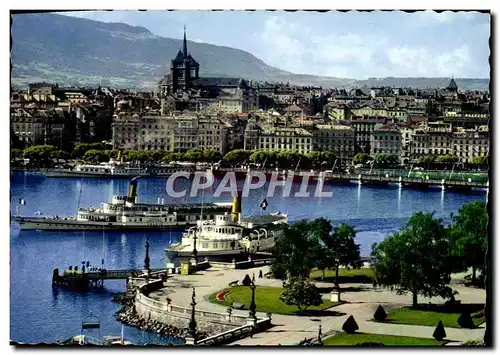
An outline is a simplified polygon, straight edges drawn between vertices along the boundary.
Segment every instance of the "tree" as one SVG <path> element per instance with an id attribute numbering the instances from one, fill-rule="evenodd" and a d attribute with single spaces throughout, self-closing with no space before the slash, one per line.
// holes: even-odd
<path id="1" fill-rule="evenodd" d="M 452 164 L 458 162 L 458 157 L 453 155 L 441 155 L 436 158 L 436 162 L 446 164 Z"/>
<path id="2" fill-rule="evenodd" d="M 434 165 L 436 158 L 437 157 L 433 156 L 429 155 L 430 156 L 422 156 L 418 158 L 418 164 L 421 165 L 425 166 L 428 169 Z"/>
<path id="3" fill-rule="evenodd" d="M 351 315 L 344 323 L 342 327 L 342 330 L 349 334 L 355 333 L 358 329 L 359 331 L 359 327 L 353 316 Z"/>
<path id="4" fill-rule="evenodd" d="M 167 152 L 163 150 L 154 150 L 156 151 L 152 151 L 151 154 L 152 159 L 154 162 L 158 162 L 161 161 L 166 154 Z"/>
<path id="5" fill-rule="evenodd" d="M 466 328 L 473 329 L 475 326 L 472 318 L 469 312 L 465 311 L 464 313 L 463 311 L 457 320 L 458 325 L 459 324 L 461 328 Z"/>
<path id="6" fill-rule="evenodd" d="M 294 305 L 298 307 L 299 312 L 306 310 L 310 306 L 318 306 L 322 304 L 321 294 L 317 288 L 308 278 L 301 276 L 297 277 L 294 277 L 284 282 L 282 294 L 280 296 L 280 300 L 289 305 Z"/>
<path id="7" fill-rule="evenodd" d="M 120 154 L 120 151 L 118 150 L 111 150 L 106 152 L 109 156 L 111 158 L 117 159 Z"/>
<path id="8" fill-rule="evenodd" d="M 229 152 L 224 156 L 223 160 L 228 163 L 234 166 L 237 165 L 241 165 L 245 162 L 248 161 L 250 156 L 251 156 L 252 152 L 247 150 L 234 150 L 230 152 Z"/>
<path id="9" fill-rule="evenodd" d="M 106 148 L 105 144 L 101 143 L 81 143 L 76 145 L 72 153 L 72 156 L 76 158 L 83 157 L 84 157 L 85 153 L 90 150 L 106 150 Z"/>
<path id="10" fill-rule="evenodd" d="M 311 221 L 302 220 L 290 225 L 282 226 L 283 230 L 281 235 L 272 251 L 273 258 L 274 260 L 270 268 L 275 278 L 282 278 L 302 276 L 307 277 L 311 269 L 316 266 L 317 260 L 315 251 L 319 250 L 317 232 L 313 226 Z"/>
<path id="11" fill-rule="evenodd" d="M 65 160 L 67 160 L 71 158 L 71 156 L 68 152 L 61 150 L 57 150 L 59 151 L 54 152 L 54 158 Z"/>
<path id="12" fill-rule="evenodd" d="M 214 150 L 208 150 L 203 153 L 204 157 L 204 161 L 211 163 L 215 163 L 221 160 L 222 159 L 222 155 L 218 152 Z"/>
<path id="13" fill-rule="evenodd" d="M 84 156 L 84 160 L 96 163 L 105 162 L 109 161 L 109 156 L 105 151 L 92 149 L 92 150 L 87 150 Z"/>
<path id="14" fill-rule="evenodd" d="M 450 235 L 453 247 L 453 255 L 457 256 L 461 258 L 465 267 L 472 267 L 472 282 L 476 282 L 476 272 L 477 268 L 483 269 L 486 251 L 488 244 L 488 235 L 487 231 L 488 217 L 488 213 L 485 201 L 477 200 L 461 207 L 456 215 L 452 215 L 452 224 L 450 227 Z"/>
<path id="15" fill-rule="evenodd" d="M 198 162 L 202 162 L 204 159 L 204 155 L 202 151 L 196 150 L 188 150 L 184 155 L 184 160 L 187 161 L 195 163 Z"/>
<path id="16" fill-rule="evenodd" d="M 249 156 L 249 160 L 254 163 L 257 164 L 263 164 L 268 158 L 269 155 L 268 152 L 264 151 L 255 151 Z"/>
<path id="17" fill-rule="evenodd" d="M 43 145 L 41 146 L 34 146 L 24 149 L 23 154 L 24 158 L 28 159 L 36 165 L 38 164 L 43 165 L 47 164 L 49 161 L 55 154 L 59 150 L 54 146 Z"/>
<path id="18" fill-rule="evenodd" d="M 375 157 L 375 162 L 376 166 L 381 167 L 391 167 L 395 166 L 399 164 L 399 157 L 395 155 L 384 154 L 380 154 Z"/>
<path id="19" fill-rule="evenodd" d="M 19 159 L 23 157 L 23 150 L 19 149 L 11 149 L 11 159 Z"/>
<path id="20" fill-rule="evenodd" d="M 320 236 L 323 248 L 323 252 L 318 259 L 322 265 L 328 265 L 328 267 L 336 269 L 335 284 L 338 284 L 338 276 L 340 266 L 354 266 L 359 261 L 360 257 L 359 245 L 355 243 L 356 232 L 352 226 L 345 224 L 341 224 L 333 229 L 333 232 L 327 231 L 328 228 L 323 218 L 318 220 L 314 221 L 317 230 L 321 231 Z M 327 222 L 330 227 L 331 231 L 331 224 Z M 320 260 L 321 256 L 325 259 Z"/>
<path id="21" fill-rule="evenodd" d="M 446 332 L 443 324 L 441 320 L 440 320 L 433 334 L 433 337 L 438 341 L 442 341 L 446 336 Z"/>
<path id="22" fill-rule="evenodd" d="M 358 153 L 353 159 L 353 164 L 361 164 L 365 165 L 368 161 L 374 160 L 373 159 L 369 154 L 363 153 Z"/>
<path id="23" fill-rule="evenodd" d="M 374 319 L 377 321 L 382 322 L 386 320 L 387 316 L 387 314 L 384 309 L 380 304 L 377 308 L 375 313 L 374 314 Z"/>
<path id="24" fill-rule="evenodd" d="M 329 169 L 334 165 L 335 161 L 336 158 L 334 154 L 330 152 L 322 152 L 314 151 L 305 156 L 305 157 L 310 163 L 310 165 L 314 168 L 319 168 L 326 167 Z"/>
<path id="25" fill-rule="evenodd" d="M 414 308 L 418 305 L 417 299 L 418 293 L 427 297 L 438 296 L 449 299 L 452 295 L 452 291 L 449 286 L 452 264 L 449 257 L 450 253 L 450 244 L 447 231 L 439 219 L 435 219 L 431 213 L 418 212 L 414 214 L 400 232 L 386 238 L 379 244 L 374 246 L 372 255 L 375 259 L 374 265 L 376 281 L 381 285 L 396 290 L 398 294 L 404 294 L 408 292 L 412 293 L 412 304 Z"/>
<path id="26" fill-rule="evenodd" d="M 291 169 L 295 168 L 297 164 L 298 164 L 302 157 L 299 153 L 291 151 L 280 151 L 278 155 L 278 163 L 280 168 Z"/>
<path id="27" fill-rule="evenodd" d="M 252 280 L 251 280 L 249 275 L 247 273 L 242 281 L 242 285 L 245 286 L 250 286 L 252 282 Z"/>
<path id="28" fill-rule="evenodd" d="M 472 164 L 482 168 L 487 168 L 489 164 L 489 157 L 487 156 L 479 156 L 475 158 L 474 158 L 472 162 Z"/>

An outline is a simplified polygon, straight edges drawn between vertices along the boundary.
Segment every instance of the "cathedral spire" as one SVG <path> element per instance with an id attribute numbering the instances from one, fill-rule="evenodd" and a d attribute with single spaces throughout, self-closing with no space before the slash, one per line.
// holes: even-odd
<path id="1" fill-rule="evenodd" d="M 184 30 L 183 47 L 183 52 L 184 58 L 187 58 L 188 54 L 187 49 L 186 30 L 186 26 L 184 24 Z"/>

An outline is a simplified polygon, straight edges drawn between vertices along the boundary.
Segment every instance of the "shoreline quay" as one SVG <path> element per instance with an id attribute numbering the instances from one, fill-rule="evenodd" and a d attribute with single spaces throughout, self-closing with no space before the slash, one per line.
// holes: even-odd
<path id="1" fill-rule="evenodd" d="M 185 342 L 186 337 L 190 336 L 187 328 L 182 328 L 152 320 L 147 320 L 142 318 L 135 312 L 134 301 L 134 297 L 122 296 L 118 302 L 122 303 L 122 308 L 115 313 L 115 318 L 124 324 L 149 332 L 171 337 L 179 341 Z M 198 331 L 197 338 L 202 339 L 209 336 L 206 332 Z M 174 345 L 178 345 L 173 343 L 168 343 Z"/>

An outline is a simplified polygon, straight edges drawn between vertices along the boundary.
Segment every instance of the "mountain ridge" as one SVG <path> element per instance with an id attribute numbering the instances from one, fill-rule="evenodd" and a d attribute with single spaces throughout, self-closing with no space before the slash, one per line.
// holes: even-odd
<path id="1" fill-rule="evenodd" d="M 11 29 L 12 44 L 11 55 L 11 80 L 13 84 L 22 86 L 34 81 L 46 81 L 69 85 L 107 85 L 152 90 L 156 84 L 168 71 L 169 62 L 181 47 L 182 40 L 158 36 L 143 26 L 134 26 L 118 22 L 110 23 L 50 13 L 41 14 L 14 14 Z M 240 77 L 250 80 L 274 82 L 288 82 L 299 85 L 315 85 L 328 87 L 384 86 L 445 87 L 451 78 L 370 78 L 361 80 L 292 73 L 269 65 L 249 52 L 225 46 L 188 41 L 188 50 L 200 64 L 200 76 L 215 76 Z M 489 79 L 454 78 L 460 88 L 487 90 L 489 85 Z"/>

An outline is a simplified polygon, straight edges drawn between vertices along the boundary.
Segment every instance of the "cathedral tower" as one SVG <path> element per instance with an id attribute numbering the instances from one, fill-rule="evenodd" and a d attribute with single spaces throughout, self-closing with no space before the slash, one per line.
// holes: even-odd
<path id="1" fill-rule="evenodd" d="M 199 78 L 199 65 L 192 57 L 187 48 L 186 29 L 184 26 L 184 35 L 182 49 L 178 52 L 176 57 L 171 61 L 170 70 L 171 81 L 169 86 L 169 90 L 172 94 L 178 91 L 185 91 L 190 88 L 191 82 Z"/>

